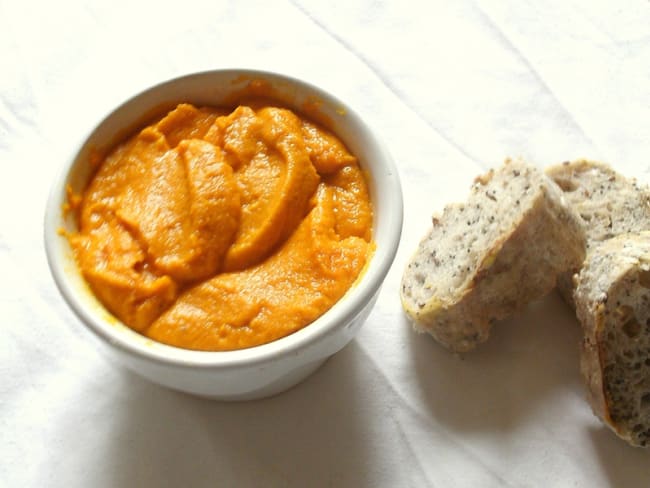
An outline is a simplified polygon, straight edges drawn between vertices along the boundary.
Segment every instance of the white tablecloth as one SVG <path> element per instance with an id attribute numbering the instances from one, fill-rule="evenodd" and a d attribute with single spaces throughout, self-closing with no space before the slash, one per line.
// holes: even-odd
<path id="1" fill-rule="evenodd" d="M 0 304 L 3 317 L 0 338 L 0 485 L 10 487 L 216 486 L 381 487 L 637 487 L 650 485 L 650 454 L 621 442 L 592 415 L 578 371 L 579 328 L 571 312 L 554 294 L 495 327 L 489 342 L 462 358 L 451 355 L 427 336 L 415 335 L 401 312 L 397 286 L 406 260 L 429 225 L 431 214 L 449 201 L 463 199 L 474 176 L 508 156 L 522 156 L 542 166 L 582 156 L 609 162 L 624 174 L 650 180 L 650 4 L 646 1 L 421 1 L 207 1 L 157 2 L 79 1 L 0 1 L 0 273 Z M 385 141 L 398 165 L 405 194 L 405 222 L 402 243 L 377 305 L 357 338 L 300 386 L 273 398 L 247 403 L 218 403 L 165 390 L 107 362 L 59 297 L 48 272 L 42 245 L 42 216 L 49 185 L 74 146 L 102 113 L 132 94 L 158 81 L 193 71 L 228 67 L 265 68 L 304 78 L 349 101 Z"/>

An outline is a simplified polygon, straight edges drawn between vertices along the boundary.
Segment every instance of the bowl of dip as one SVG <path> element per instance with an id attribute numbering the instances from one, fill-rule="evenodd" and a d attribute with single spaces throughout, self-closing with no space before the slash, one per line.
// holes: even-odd
<path id="1" fill-rule="evenodd" d="M 312 84 L 280 74 L 250 70 L 214 70 L 171 79 L 140 92 L 103 117 L 77 145 L 53 185 L 45 213 L 45 248 L 53 279 L 68 306 L 114 360 L 155 383 L 184 392 L 222 400 L 256 399 L 279 393 L 300 382 L 353 339 L 370 312 L 395 255 L 402 229 L 402 197 L 398 174 L 390 155 L 367 124 L 345 103 Z"/>

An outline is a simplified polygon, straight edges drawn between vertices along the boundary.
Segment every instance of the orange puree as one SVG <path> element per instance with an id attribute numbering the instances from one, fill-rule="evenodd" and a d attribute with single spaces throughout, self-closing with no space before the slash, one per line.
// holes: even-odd
<path id="1" fill-rule="evenodd" d="M 328 310 L 353 284 L 373 250 L 371 239 L 372 210 L 365 181 L 356 159 L 334 135 L 287 109 L 256 103 L 229 111 L 182 104 L 114 149 L 102 162 L 79 202 L 69 203 L 78 207 L 79 231 L 69 237 L 84 276 L 99 300 L 118 318 L 133 329 L 157 341 L 184 348 L 204 350 L 232 350 L 267 343 L 306 326 Z"/>

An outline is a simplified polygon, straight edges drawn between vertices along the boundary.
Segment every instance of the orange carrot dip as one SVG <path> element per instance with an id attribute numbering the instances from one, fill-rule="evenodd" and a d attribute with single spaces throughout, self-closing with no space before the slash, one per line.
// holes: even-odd
<path id="1" fill-rule="evenodd" d="M 162 118 L 119 145 L 105 157 L 80 199 L 75 198 L 80 230 L 68 236 L 85 279 L 107 309 L 129 327 L 157 341 L 186 349 L 221 351 L 245 348 L 273 341 L 307 326 L 334 305 L 356 281 L 372 252 L 372 209 L 365 180 L 356 159 L 334 134 L 284 108 L 255 104 L 238 107 L 232 111 L 181 104 Z"/>

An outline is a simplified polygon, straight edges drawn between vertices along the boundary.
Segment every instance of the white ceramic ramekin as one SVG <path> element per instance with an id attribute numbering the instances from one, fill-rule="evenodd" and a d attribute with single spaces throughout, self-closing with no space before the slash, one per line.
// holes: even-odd
<path id="1" fill-rule="evenodd" d="M 161 83 L 133 97 L 111 112 L 82 140 L 53 186 L 45 214 L 45 245 L 50 269 L 62 296 L 81 321 L 116 360 L 149 380 L 177 390 L 223 400 L 238 400 L 258 398 L 278 393 L 294 385 L 316 370 L 326 359 L 341 349 L 355 336 L 375 302 L 382 283 L 392 263 L 399 242 L 402 225 L 402 193 L 396 169 L 387 151 L 369 128 L 349 106 L 313 85 L 279 74 L 248 70 L 217 70 L 192 74 Z M 256 87 L 293 109 L 311 116 L 337 134 L 357 157 L 367 175 L 374 210 L 373 237 L 377 248 L 364 274 L 339 302 L 312 324 L 288 336 L 267 344 L 241 350 L 224 352 L 205 352 L 188 350 L 157 343 L 135 332 L 110 315 L 96 299 L 83 279 L 67 241 L 60 230 L 75 231 L 76 224 L 71 216 L 65 216 L 62 209 L 66 201 L 66 186 L 76 193 L 84 188 L 92 171 L 88 163 L 90 151 L 109 148 L 147 122 L 151 117 L 181 102 L 217 106 L 229 104 L 243 93 Z"/>

